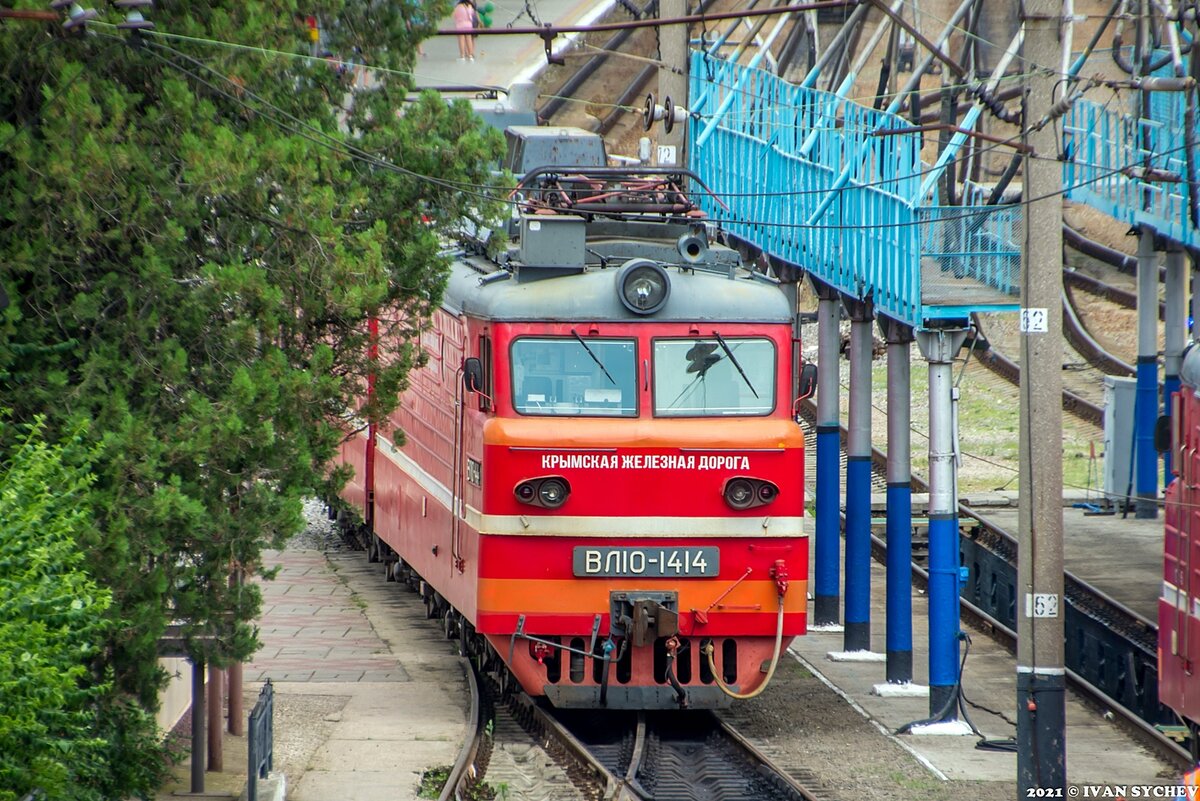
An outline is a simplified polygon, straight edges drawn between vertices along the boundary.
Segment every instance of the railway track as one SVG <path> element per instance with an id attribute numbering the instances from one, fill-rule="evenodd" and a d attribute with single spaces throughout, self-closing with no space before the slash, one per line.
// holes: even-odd
<path id="1" fill-rule="evenodd" d="M 1076 368 L 1064 374 L 1063 408 L 1080 419 L 1103 427 L 1103 379 L 1104 375 L 1133 376 L 1136 371 L 1127 354 L 1118 355 L 1089 331 L 1087 316 L 1075 292 L 1084 292 L 1110 308 L 1100 308 L 1097 313 L 1102 316 L 1129 316 L 1129 312 L 1136 309 L 1136 294 L 1068 266 L 1064 257 L 1063 333 L 1068 345 L 1079 357 L 1071 366 Z M 1064 250 L 1068 247 L 1123 272 L 1129 268 L 1130 258 L 1093 242 L 1074 230 L 1064 225 Z M 1019 365 L 996 346 L 994 341 L 988 341 L 991 346 L 978 356 L 984 365 L 1015 385 L 1019 384 Z M 986 334 L 983 323 L 977 318 L 976 323 L 980 331 Z M 1164 316 L 1164 307 L 1160 302 L 1158 310 L 1159 318 Z"/>
<path id="2" fill-rule="evenodd" d="M 802 767 L 781 768 L 717 715 L 702 711 L 640 712 L 551 710 L 522 693 L 504 694 L 499 683 L 470 663 L 473 726 L 440 797 L 442 801 L 483 799 L 497 792 L 508 801 L 738 801 L 829 801 L 827 796 L 803 783 L 796 775 L 812 780 Z"/>
<path id="3" fill-rule="evenodd" d="M 798 761 L 802 754 L 767 755 L 739 733 L 732 724 L 710 711 L 687 710 L 640 713 L 611 710 L 556 710 L 518 690 L 514 679 L 494 653 L 475 647 L 469 626 L 453 608 L 429 601 L 437 597 L 416 573 L 400 562 L 383 573 L 391 579 L 426 598 L 428 617 L 440 617 L 447 638 L 458 640 L 471 695 L 467 737 L 439 798 L 443 801 L 483 801 L 497 796 L 509 801 L 782 801 L 830 801 L 830 797 L 814 784 L 813 775 Z M 345 516 L 337 517 L 343 540 L 375 562 L 380 554 Z"/>

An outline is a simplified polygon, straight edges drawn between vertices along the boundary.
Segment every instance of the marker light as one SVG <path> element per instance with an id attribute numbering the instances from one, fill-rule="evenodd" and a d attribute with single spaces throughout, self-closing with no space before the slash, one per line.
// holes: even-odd
<path id="1" fill-rule="evenodd" d="M 519 483 L 514 489 L 514 495 L 519 502 L 534 506 L 552 509 L 560 508 L 566 501 L 570 493 L 570 487 L 565 478 L 554 476 L 541 478 L 531 479 Z"/>
<path id="2" fill-rule="evenodd" d="M 724 494 L 727 502 L 732 508 L 739 510 L 749 508 L 755 500 L 755 489 L 748 479 L 739 478 L 731 480 L 727 483 Z"/>
<path id="3" fill-rule="evenodd" d="M 760 479 L 739 476 L 727 479 L 722 494 L 727 504 L 733 509 L 739 511 L 769 504 L 779 496 L 779 489 L 774 483 Z"/>
<path id="4" fill-rule="evenodd" d="M 568 490 L 565 481 L 555 478 L 551 478 L 542 482 L 538 492 L 538 498 L 544 507 L 551 508 L 557 508 L 565 502 L 568 494 Z"/>
<path id="5" fill-rule="evenodd" d="M 641 315 L 648 315 L 657 312 L 665 305 L 670 293 L 670 281 L 665 269 L 655 262 L 645 259 L 629 259 L 622 267 L 618 279 L 618 294 L 623 305 L 633 313 Z"/>

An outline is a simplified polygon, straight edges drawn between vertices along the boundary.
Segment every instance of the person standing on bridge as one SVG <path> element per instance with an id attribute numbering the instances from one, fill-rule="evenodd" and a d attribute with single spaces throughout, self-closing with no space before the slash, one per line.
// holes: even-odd
<path id="1" fill-rule="evenodd" d="M 473 62 L 475 58 L 474 47 L 474 36 L 463 32 L 476 28 L 478 16 L 473 0 L 458 0 L 453 11 L 453 17 L 456 29 L 460 32 L 457 37 L 460 54 L 459 61 L 469 60 Z"/>

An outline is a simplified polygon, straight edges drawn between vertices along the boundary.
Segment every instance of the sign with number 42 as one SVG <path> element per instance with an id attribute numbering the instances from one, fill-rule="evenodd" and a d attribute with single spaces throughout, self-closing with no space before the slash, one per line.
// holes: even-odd
<path id="1" fill-rule="evenodd" d="M 1048 313 L 1046 308 L 1022 308 L 1020 311 L 1020 331 L 1023 333 L 1046 333 L 1048 330 Z"/>

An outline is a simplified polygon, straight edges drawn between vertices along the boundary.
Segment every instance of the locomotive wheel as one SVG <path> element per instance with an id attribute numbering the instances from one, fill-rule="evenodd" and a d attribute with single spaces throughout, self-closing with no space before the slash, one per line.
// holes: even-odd
<path id="1" fill-rule="evenodd" d="M 380 548 L 380 542 L 378 537 L 374 532 L 366 533 L 367 545 L 367 555 L 369 563 L 377 563 L 381 561 Z"/>

